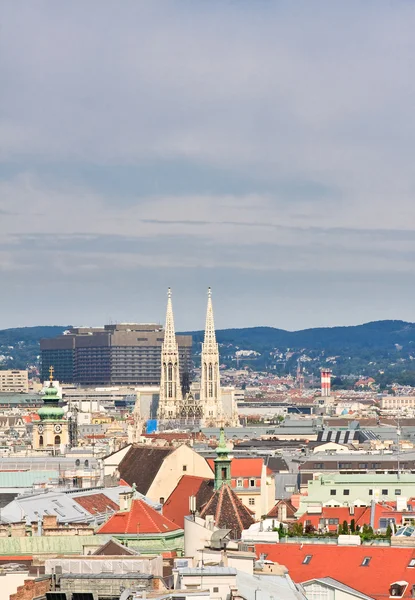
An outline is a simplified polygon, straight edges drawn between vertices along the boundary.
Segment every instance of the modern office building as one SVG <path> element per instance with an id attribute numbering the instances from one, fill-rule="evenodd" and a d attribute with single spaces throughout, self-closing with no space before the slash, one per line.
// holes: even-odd
<path id="1" fill-rule="evenodd" d="M 123 323 L 109 325 L 99 328 L 89 328 L 85 327 L 73 328 L 56 338 L 42 339 L 40 344 L 43 381 L 47 379 L 50 365 L 54 367 L 54 377 L 63 383 L 77 383 L 85 385 L 158 385 L 160 381 L 161 351 L 164 338 L 164 328 L 159 324 L 137 324 Z M 177 341 L 180 355 L 181 375 L 190 372 L 192 365 L 192 337 L 187 335 L 177 335 Z"/>

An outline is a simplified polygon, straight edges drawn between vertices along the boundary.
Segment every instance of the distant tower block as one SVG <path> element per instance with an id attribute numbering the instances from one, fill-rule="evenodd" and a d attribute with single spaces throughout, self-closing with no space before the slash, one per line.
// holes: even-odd
<path id="1" fill-rule="evenodd" d="M 331 382 L 332 370 L 327 368 L 322 368 L 321 371 L 321 396 L 324 397 L 330 397 L 331 393 Z"/>

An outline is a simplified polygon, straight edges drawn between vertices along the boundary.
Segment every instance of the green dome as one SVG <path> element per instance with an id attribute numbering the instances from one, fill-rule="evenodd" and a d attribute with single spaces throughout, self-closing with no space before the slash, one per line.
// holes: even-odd
<path id="1" fill-rule="evenodd" d="M 53 386 L 51 381 L 50 386 L 46 389 L 43 400 L 45 405 L 38 410 L 38 414 L 41 420 L 61 420 L 64 415 L 64 409 L 58 406 L 59 399 L 58 396 L 58 390 Z"/>
<path id="2" fill-rule="evenodd" d="M 38 410 L 38 414 L 41 420 L 61 420 L 64 415 L 64 408 L 57 406 L 49 406 L 45 405 Z"/>

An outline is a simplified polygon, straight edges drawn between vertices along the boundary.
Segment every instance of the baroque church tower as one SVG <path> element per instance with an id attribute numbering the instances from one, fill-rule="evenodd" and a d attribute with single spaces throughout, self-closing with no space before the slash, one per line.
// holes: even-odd
<path id="1" fill-rule="evenodd" d="M 161 369 L 160 390 L 158 412 L 157 416 L 159 420 L 170 420 L 176 418 L 177 408 L 182 402 L 182 395 L 179 366 L 179 352 L 175 332 L 173 312 L 170 287 L 169 287 L 164 339 L 162 347 L 161 358 Z"/>
<path id="2" fill-rule="evenodd" d="M 209 286 L 208 291 L 208 299 L 205 330 L 204 341 L 202 345 L 201 360 L 201 380 L 200 401 L 203 407 L 204 419 L 206 426 L 214 426 L 221 425 L 223 421 L 223 413 L 221 397 L 219 366 L 219 351 L 215 332 L 211 290 Z"/>

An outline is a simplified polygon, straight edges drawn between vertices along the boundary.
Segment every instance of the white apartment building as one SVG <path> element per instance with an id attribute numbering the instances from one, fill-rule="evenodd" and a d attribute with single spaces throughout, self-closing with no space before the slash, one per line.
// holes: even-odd
<path id="1" fill-rule="evenodd" d="M 415 396 L 394 396 L 383 396 L 380 401 L 380 408 L 383 410 L 397 410 L 405 408 L 415 408 Z"/>
<path id="2" fill-rule="evenodd" d="M 28 370 L 0 370 L 0 393 L 19 393 L 21 392 L 28 393 L 29 389 L 28 384 Z"/>

